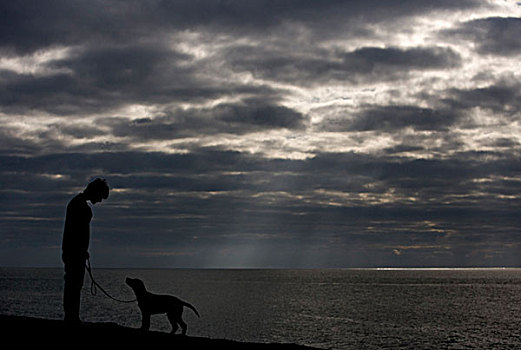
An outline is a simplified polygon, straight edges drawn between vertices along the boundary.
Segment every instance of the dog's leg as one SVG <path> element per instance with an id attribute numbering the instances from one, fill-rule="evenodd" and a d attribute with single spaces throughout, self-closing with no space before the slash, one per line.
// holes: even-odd
<path id="1" fill-rule="evenodd" d="M 174 334 L 175 334 L 178 328 L 177 319 L 173 313 L 167 313 L 167 316 L 172 326 L 172 330 L 171 333 Z"/>
<path id="2" fill-rule="evenodd" d="M 182 320 L 181 315 L 180 315 L 177 321 L 178 323 L 181 327 L 182 331 L 182 335 L 186 335 L 187 328 L 187 324 Z"/>
<path id="3" fill-rule="evenodd" d="M 151 315 L 146 313 L 142 313 L 142 323 L 141 330 L 146 331 L 148 331 L 150 327 L 150 317 Z"/>

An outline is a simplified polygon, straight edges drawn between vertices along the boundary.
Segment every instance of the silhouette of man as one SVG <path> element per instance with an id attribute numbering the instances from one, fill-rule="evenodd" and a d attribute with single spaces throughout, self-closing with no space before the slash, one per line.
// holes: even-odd
<path id="1" fill-rule="evenodd" d="M 91 208 L 87 203 L 89 200 L 93 205 L 109 197 L 109 187 L 104 179 L 97 178 L 88 184 L 84 191 L 75 196 L 67 205 L 62 244 L 62 258 L 64 265 L 65 274 L 64 278 L 65 282 L 63 300 L 63 304 L 65 316 L 65 321 L 75 323 L 80 322 L 79 316 L 81 292 L 83 285 L 86 261 L 89 257 L 88 251 L 90 236 L 90 222 L 93 216 Z"/>

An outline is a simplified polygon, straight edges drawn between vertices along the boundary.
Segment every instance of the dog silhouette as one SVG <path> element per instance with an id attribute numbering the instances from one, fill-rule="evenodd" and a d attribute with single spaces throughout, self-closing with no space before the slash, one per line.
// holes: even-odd
<path id="1" fill-rule="evenodd" d="M 193 310 L 196 315 L 200 317 L 198 311 L 190 304 L 176 297 L 169 295 L 160 295 L 151 293 L 147 291 L 143 282 L 139 279 L 126 277 L 126 282 L 134 291 L 142 317 L 142 322 L 141 329 L 147 331 L 150 327 L 150 318 L 152 314 L 166 314 L 172 326 L 172 335 L 177 331 L 179 325 L 182 330 L 182 334 L 186 335 L 187 325 L 182 319 L 183 307 L 185 306 Z"/>

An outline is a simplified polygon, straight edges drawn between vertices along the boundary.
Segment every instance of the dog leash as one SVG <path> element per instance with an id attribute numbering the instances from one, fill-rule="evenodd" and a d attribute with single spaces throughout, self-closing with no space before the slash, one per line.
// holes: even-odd
<path id="1" fill-rule="evenodd" d="M 95 288 L 98 288 L 109 298 L 121 303 L 132 303 L 137 301 L 137 298 L 133 300 L 124 300 L 118 299 L 112 296 L 100 285 L 95 280 L 93 276 L 92 271 L 90 260 L 89 257 L 86 262 L 85 268 L 87 270 L 91 280 L 91 292 L 92 296 L 97 294 L 97 289 Z"/>

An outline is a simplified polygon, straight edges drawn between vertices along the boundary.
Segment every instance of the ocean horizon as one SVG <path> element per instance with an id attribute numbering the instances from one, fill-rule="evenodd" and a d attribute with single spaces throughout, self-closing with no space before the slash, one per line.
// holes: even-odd
<path id="1" fill-rule="evenodd" d="M 452 348 L 504 348 L 521 346 L 521 331 L 517 327 L 521 322 L 521 268 L 509 267 L 372 267 L 366 268 L 306 269 L 256 268 L 207 268 L 203 269 L 181 268 L 96 268 L 92 271 L 97 282 L 114 297 L 126 300 L 134 299 L 133 293 L 124 281 L 126 277 L 141 278 L 151 292 L 174 295 L 194 305 L 202 316 L 198 319 L 191 310 L 185 308 L 183 317 L 188 326 L 188 335 L 253 342 L 294 343 L 330 349 L 357 349 L 404 348 L 427 349 Z M 61 268 L 28 268 L 0 267 L 0 314 L 56 319 L 62 319 L 63 272 Z M 86 275 L 82 298 L 81 319 L 87 322 L 111 322 L 130 327 L 139 327 L 141 319 L 136 303 L 125 304 L 109 299 L 99 289 L 92 296 L 90 278 Z M 165 315 L 154 315 L 150 329 L 169 332 L 171 328 Z"/>

